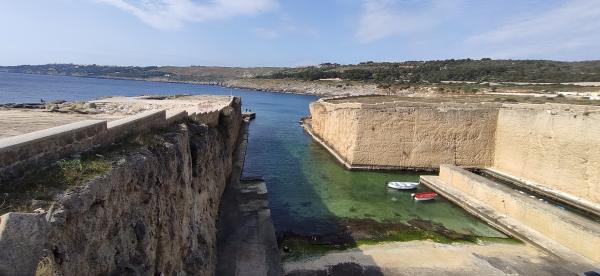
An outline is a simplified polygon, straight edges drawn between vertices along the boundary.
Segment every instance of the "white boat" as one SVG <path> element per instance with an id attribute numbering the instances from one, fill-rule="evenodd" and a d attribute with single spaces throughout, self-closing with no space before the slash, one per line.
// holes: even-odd
<path id="1" fill-rule="evenodd" d="M 388 182 L 387 186 L 390 188 L 401 190 L 409 190 L 416 189 L 419 184 L 420 183 L 414 182 Z"/>

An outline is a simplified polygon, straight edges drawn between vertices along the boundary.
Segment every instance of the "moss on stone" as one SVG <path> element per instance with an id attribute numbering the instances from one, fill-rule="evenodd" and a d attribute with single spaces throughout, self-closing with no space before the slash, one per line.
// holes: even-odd
<path id="1" fill-rule="evenodd" d="M 350 220 L 344 221 L 345 224 L 352 225 L 349 229 L 353 229 L 348 233 L 337 234 L 338 239 L 323 239 L 318 236 L 309 237 L 297 236 L 289 236 L 283 238 L 280 246 L 283 251 L 283 260 L 296 260 L 320 256 L 330 252 L 348 250 L 363 245 L 372 245 L 393 242 L 406 242 L 411 241 L 426 240 L 442 244 L 460 243 L 475 244 L 502 243 L 520 243 L 520 241 L 507 237 L 506 238 L 494 237 L 484 237 L 459 233 L 445 228 L 441 225 L 426 221 L 420 220 L 412 220 L 409 224 L 385 222 L 378 222 L 362 219 L 364 220 Z"/>
<path id="2" fill-rule="evenodd" d="M 23 177 L 5 185 L 0 185 L 0 215 L 9 212 L 30 212 L 38 208 L 48 208 L 54 201 L 56 195 L 72 187 L 81 185 L 95 178 L 105 175 L 110 172 L 115 165 L 119 163 L 123 156 L 141 149 L 161 146 L 164 142 L 160 135 L 164 130 L 132 136 L 122 140 L 121 142 L 102 147 L 54 162 L 45 167 L 27 174 Z"/>
<path id="3" fill-rule="evenodd" d="M 57 161 L 58 169 L 57 173 L 59 174 L 60 178 L 59 180 L 63 182 L 67 185 L 76 185 L 95 177 L 107 173 L 113 166 L 107 161 L 103 159 L 87 160 L 83 160 L 79 158 L 74 159 Z"/>
<path id="4" fill-rule="evenodd" d="M 10 184 L 0 187 L 0 194 L 3 194 L 4 199 L 4 203 L 1 207 L 0 214 L 12 211 L 32 211 L 38 208 L 47 208 L 53 201 L 56 194 L 73 186 L 79 185 L 94 178 L 108 173 L 112 168 L 111 162 L 99 156 L 91 157 L 76 157 L 69 159 L 63 159 L 52 164 L 48 168 L 33 172 L 27 175 L 23 178 Z"/>

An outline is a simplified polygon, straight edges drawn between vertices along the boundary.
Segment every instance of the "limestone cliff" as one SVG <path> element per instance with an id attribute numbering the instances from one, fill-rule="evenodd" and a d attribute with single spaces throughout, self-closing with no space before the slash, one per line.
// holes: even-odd
<path id="1" fill-rule="evenodd" d="M 347 102 L 329 102 L 325 100 L 312 103 L 310 107 L 311 115 L 310 128 L 313 134 L 322 140 L 351 168 L 382 169 L 435 169 L 441 164 L 448 163 L 466 166 L 481 166 L 490 165 L 493 158 L 495 129 L 498 110 L 497 106 L 492 104 L 481 104 L 429 103 L 404 101 L 370 104 L 355 102 L 350 98 Z"/>
<path id="2" fill-rule="evenodd" d="M 109 173 L 61 194 L 47 213 L 38 215 L 37 226 L 24 229 L 24 234 L 36 239 L 22 241 L 19 246 L 27 248 L 30 259 L 9 258 L 4 255 L 0 265 L 0 274 L 11 272 L 29 276 L 37 268 L 39 273 L 54 273 L 64 275 L 213 275 L 216 263 L 216 222 L 220 199 L 232 169 L 232 155 L 236 145 L 241 122 L 240 102 L 237 98 L 231 106 L 221 110 L 218 126 L 212 127 L 195 123 L 191 120 L 154 135 L 153 141 L 149 146 L 131 150 L 123 150 L 123 154 Z M 16 257 L 24 249 L 16 247 L 9 257 Z"/>
<path id="3" fill-rule="evenodd" d="M 600 108 L 591 106 L 564 105 L 560 104 L 549 105 L 516 104 L 518 105 L 506 105 L 499 113 L 497 130 L 494 163 L 493 167 L 502 172 L 526 181 L 531 181 L 553 190 L 565 192 L 578 197 L 577 201 L 586 200 L 593 204 L 600 205 L 600 126 Z"/>
<path id="4" fill-rule="evenodd" d="M 305 121 L 305 127 L 343 163 L 349 168 L 358 169 L 436 169 L 442 164 L 487 168 L 497 175 L 550 197 L 600 215 L 600 138 L 600 107 L 593 106 L 562 104 L 501 104 L 460 98 L 461 104 L 456 98 L 440 99 L 386 97 L 374 96 L 322 99 L 310 105 L 311 118 Z"/>

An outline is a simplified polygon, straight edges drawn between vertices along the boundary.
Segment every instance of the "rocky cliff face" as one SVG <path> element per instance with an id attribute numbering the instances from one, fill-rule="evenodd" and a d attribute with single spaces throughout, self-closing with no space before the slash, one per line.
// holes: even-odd
<path id="1" fill-rule="evenodd" d="M 319 137 L 331 148 L 352 168 L 383 169 L 436 169 L 441 164 L 447 163 L 468 166 L 486 166 L 492 163 L 494 148 L 494 139 L 498 109 L 497 105 L 472 104 L 400 102 L 368 104 L 348 102 L 344 103 L 332 103 L 325 101 L 320 101 L 310 104 L 311 117 L 310 124 L 313 134 Z"/>
<path id="2" fill-rule="evenodd" d="M 70 190 L 61 195 L 39 223 L 44 224 L 39 229 L 44 232 L 38 242 L 44 244 L 44 250 L 38 254 L 43 257 L 37 268 L 39 273 L 56 273 L 63 275 L 212 275 L 216 264 L 216 222 L 221 195 L 231 172 L 233 154 L 241 123 L 240 103 L 238 98 L 233 105 L 221 110 L 218 127 L 210 127 L 189 122 L 155 135 L 149 146 L 125 151 L 108 174 Z M 24 274 L 32 271 L 28 268 L 19 270 Z M 29 261 L 23 260 L 24 266 Z"/>
<path id="3" fill-rule="evenodd" d="M 600 108 L 591 106 L 583 106 L 554 104 L 539 105 L 519 104 L 517 105 L 506 105 L 499 113 L 496 135 L 496 148 L 493 167 L 502 172 L 524 180 L 532 181 L 554 190 L 568 193 L 593 204 L 600 205 L 600 139 Z"/>
<path id="4" fill-rule="evenodd" d="M 335 106 L 318 101 L 310 104 L 310 109 L 311 119 L 308 121 L 313 133 L 322 139 L 326 145 L 338 154 L 339 158 L 343 159 L 347 164 L 351 164 L 353 160 L 355 150 L 358 131 L 360 107 L 358 105 L 346 104 L 343 106 Z"/>

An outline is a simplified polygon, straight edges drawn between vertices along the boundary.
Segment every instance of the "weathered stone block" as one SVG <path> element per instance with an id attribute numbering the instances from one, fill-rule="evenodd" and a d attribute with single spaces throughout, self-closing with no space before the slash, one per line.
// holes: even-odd
<path id="1" fill-rule="evenodd" d="M 8 213 L 0 216 L 0 275 L 34 275 L 36 267 L 38 263 L 43 255 L 48 237 L 48 226 L 44 214 Z"/>

